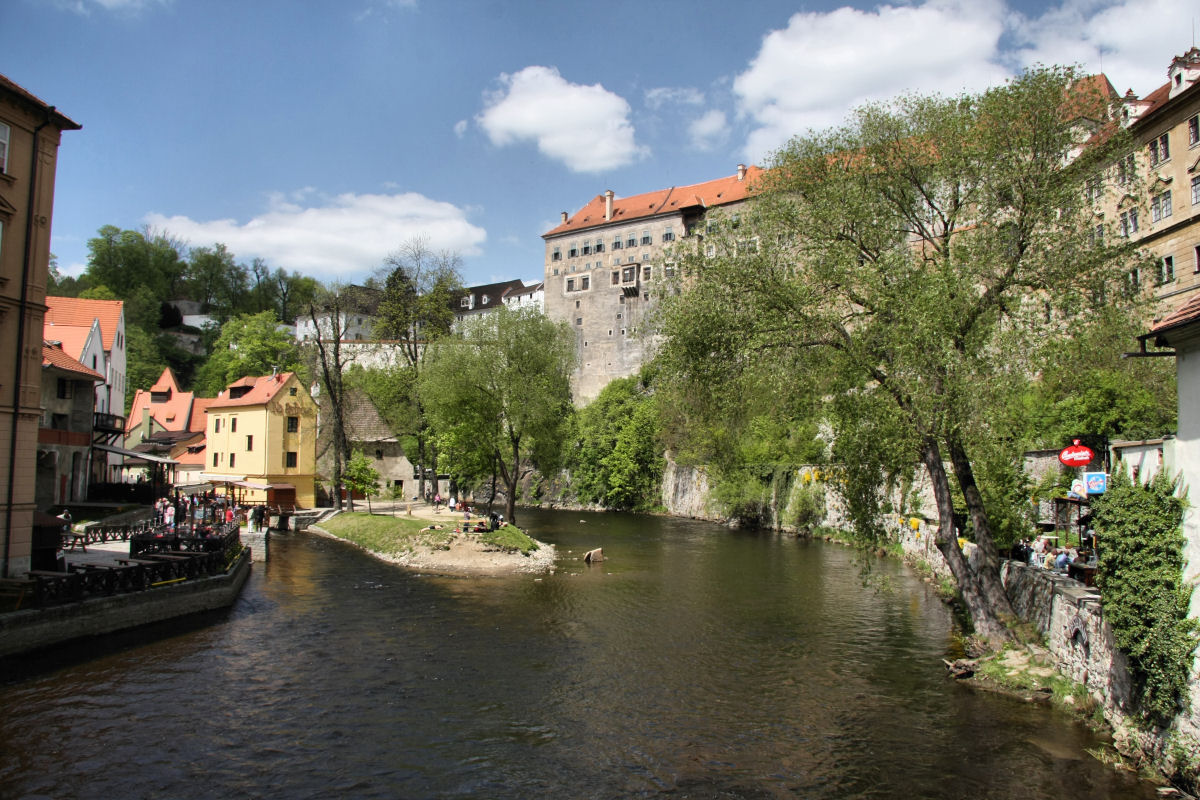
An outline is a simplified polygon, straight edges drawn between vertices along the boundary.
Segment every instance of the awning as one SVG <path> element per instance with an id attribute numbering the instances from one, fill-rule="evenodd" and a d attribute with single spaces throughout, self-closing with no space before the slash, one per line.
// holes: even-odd
<path id="1" fill-rule="evenodd" d="M 245 488 L 259 490 L 266 490 L 272 487 L 270 484 L 259 483 L 247 480 L 243 480 L 234 482 L 234 485 Z"/>
<path id="2" fill-rule="evenodd" d="M 122 455 L 155 463 L 178 465 L 178 461 L 170 458 L 132 450 L 112 445 L 94 443 L 92 447 L 98 450 Z"/>
<path id="3" fill-rule="evenodd" d="M 216 483 L 234 483 L 245 479 L 244 475 L 217 474 L 211 473 L 201 472 L 198 478 Z"/>

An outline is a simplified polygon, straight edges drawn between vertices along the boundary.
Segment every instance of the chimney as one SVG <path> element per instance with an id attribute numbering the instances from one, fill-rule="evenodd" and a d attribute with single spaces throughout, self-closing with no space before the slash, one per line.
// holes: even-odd
<path id="1" fill-rule="evenodd" d="M 568 214 L 566 211 L 562 211 L 561 214 L 561 222 L 565 224 L 567 222 L 568 218 Z"/>
<path id="2" fill-rule="evenodd" d="M 738 181 L 744 180 L 746 172 L 746 165 L 738 163 L 737 168 L 737 177 Z"/>
<path id="3" fill-rule="evenodd" d="M 605 221 L 611 221 L 613 214 L 613 208 L 614 192 L 610 189 L 605 192 Z"/>

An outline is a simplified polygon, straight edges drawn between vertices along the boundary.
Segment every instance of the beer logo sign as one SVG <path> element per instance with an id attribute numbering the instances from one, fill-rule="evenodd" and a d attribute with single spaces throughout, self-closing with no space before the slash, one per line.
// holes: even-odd
<path id="1" fill-rule="evenodd" d="M 1069 467 L 1080 467 L 1085 466 L 1093 460 L 1095 454 L 1093 450 L 1086 446 L 1081 444 L 1079 439 L 1074 439 L 1073 444 L 1061 450 L 1058 457 L 1061 463 Z"/>

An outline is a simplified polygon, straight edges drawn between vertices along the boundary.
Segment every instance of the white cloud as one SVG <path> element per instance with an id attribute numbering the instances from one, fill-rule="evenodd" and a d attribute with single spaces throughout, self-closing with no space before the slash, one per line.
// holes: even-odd
<path id="1" fill-rule="evenodd" d="M 1015 55 L 1021 67 L 1036 63 L 1080 64 L 1087 72 L 1105 72 L 1120 93 L 1131 87 L 1137 95 L 1144 95 L 1166 83 L 1169 60 L 1190 48 L 1194 7 L 1174 0 L 1066 0 L 1061 5 L 1033 18 L 1015 14 L 1012 21 L 1013 34 L 1019 45 Z"/>
<path id="2" fill-rule="evenodd" d="M 704 93 L 692 87 L 673 88 L 667 87 L 649 89 L 645 93 L 645 104 L 651 109 L 656 110 L 668 104 L 689 105 L 703 105 L 705 98 Z"/>
<path id="3" fill-rule="evenodd" d="M 453 129 L 456 137 L 462 139 L 467 131 L 468 125 L 467 120 L 461 120 L 456 122 Z"/>
<path id="4" fill-rule="evenodd" d="M 164 230 L 198 247 L 224 243 L 240 262 L 261 256 L 273 265 L 326 280 L 353 280 L 372 271 L 390 253 L 407 240 L 421 235 L 432 249 L 455 251 L 464 256 L 478 255 L 486 236 L 485 230 L 469 222 L 463 209 L 413 193 L 387 194 L 344 194 L 331 198 L 319 198 L 311 188 L 288 194 L 274 194 L 266 212 L 242 224 L 233 219 L 198 221 L 185 217 L 150 213 L 142 220 L 154 230 Z"/>
<path id="5" fill-rule="evenodd" d="M 796 13 L 785 28 L 768 33 L 750 67 L 735 78 L 733 89 L 741 112 L 755 124 L 746 146 L 746 156 L 755 163 L 793 136 L 843 123 L 850 109 L 866 102 L 887 100 L 908 91 L 955 93 L 964 90 L 978 90 L 1002 81 L 1010 73 L 997 62 L 999 40 L 1004 31 L 1004 8 L 998 0 L 927 0 L 924 4 L 908 6 L 880 6 L 871 12 L 845 7 L 826 13 Z"/>
<path id="6" fill-rule="evenodd" d="M 475 119 L 494 145 L 502 147 L 521 142 L 535 142 L 543 155 L 562 162 L 574 172 L 598 172 L 627 165 L 647 153 L 646 149 L 636 144 L 634 128 L 630 120 L 631 108 L 625 100 L 599 84 L 583 85 L 569 83 L 552 67 L 530 66 L 514 74 L 503 74 L 498 78 L 501 88 L 485 97 L 485 107 Z"/>
<path id="7" fill-rule="evenodd" d="M 1011 0 L 921 0 L 911 5 L 882 5 L 869 12 L 845 7 L 826 13 L 796 13 L 785 29 L 768 32 L 750 66 L 735 78 L 733 88 L 739 113 L 753 125 L 745 149 L 746 158 L 757 163 L 793 136 L 842 124 L 851 109 L 868 102 L 886 101 L 908 91 L 950 94 L 998 85 L 1019 70 L 1037 64 L 1080 65 L 1086 73 L 1105 72 L 1121 94 L 1128 88 L 1143 96 L 1164 83 L 1169 60 L 1190 47 L 1193 9 L 1177 0 L 1064 0 L 1033 16 L 1011 8 Z"/>
<path id="8" fill-rule="evenodd" d="M 725 141 L 728 137 L 727 117 L 724 112 L 713 109 L 693 121 L 688 128 L 689 137 L 693 148 L 703 151 L 708 151 Z"/>

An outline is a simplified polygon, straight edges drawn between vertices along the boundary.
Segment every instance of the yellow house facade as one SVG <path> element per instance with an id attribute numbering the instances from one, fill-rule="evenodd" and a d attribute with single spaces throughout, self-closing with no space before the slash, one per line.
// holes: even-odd
<path id="1" fill-rule="evenodd" d="M 317 405 L 294 374 L 289 372 L 266 376 L 246 377 L 229 385 L 207 408 L 205 468 L 200 477 L 215 484 L 236 487 L 236 495 L 249 502 L 270 502 L 287 505 L 287 499 L 294 491 L 294 506 L 313 507 L 315 502 L 317 431 Z"/>

